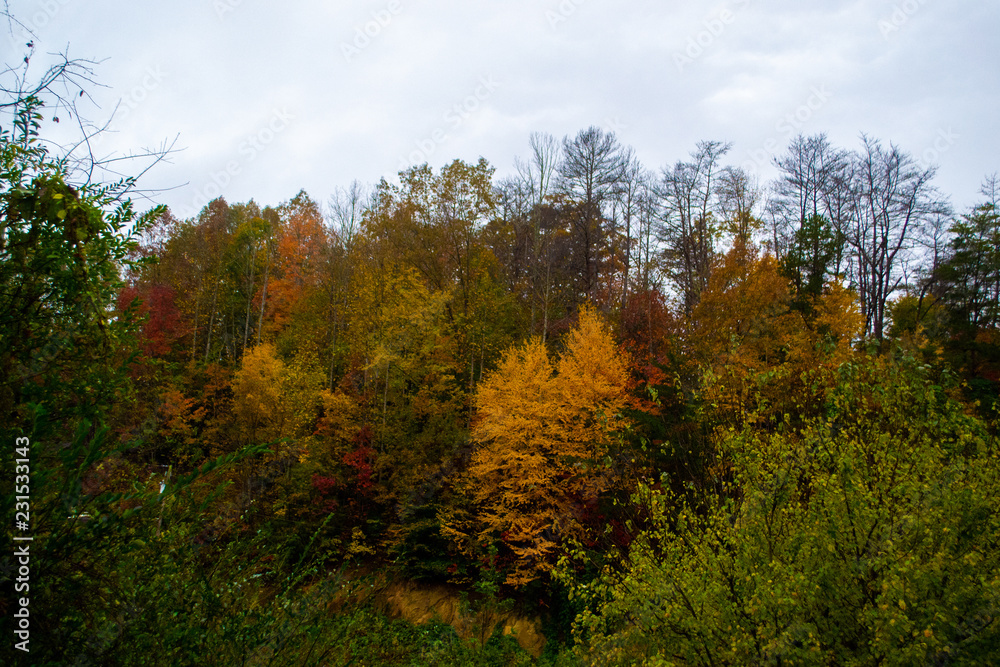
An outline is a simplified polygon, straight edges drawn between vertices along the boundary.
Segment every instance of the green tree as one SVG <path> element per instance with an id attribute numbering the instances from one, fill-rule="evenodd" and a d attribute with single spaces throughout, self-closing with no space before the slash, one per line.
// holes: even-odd
<path id="1" fill-rule="evenodd" d="M 805 220 L 795 232 L 787 252 L 782 261 L 782 271 L 793 283 L 796 293 L 795 306 L 809 314 L 812 300 L 820 296 L 829 279 L 836 279 L 834 267 L 839 266 L 844 251 L 845 241 L 843 235 L 835 229 L 828 219 L 821 215 L 814 215 Z"/>
<path id="2" fill-rule="evenodd" d="M 1000 374 L 1000 215 L 994 203 L 989 202 L 979 206 L 953 224 L 950 231 L 954 236 L 945 257 L 932 276 L 932 290 L 938 301 L 946 310 L 950 337 L 944 342 L 951 363 L 968 374 L 975 396 L 989 406 L 997 400 Z"/>
<path id="3" fill-rule="evenodd" d="M 88 641 L 86 624 L 94 621 L 92 613 L 107 601 L 97 570 L 104 550 L 121 546 L 115 520 L 100 521 L 82 530 L 73 518 L 79 511 L 101 516 L 116 500 L 109 497 L 95 498 L 87 489 L 97 463 L 108 460 L 115 447 L 108 424 L 117 406 L 129 404 L 128 362 L 135 350 L 136 320 L 132 311 L 113 313 L 116 297 L 122 285 L 121 274 L 135 248 L 135 230 L 141 230 L 159 211 L 138 217 L 124 195 L 135 182 L 129 179 L 107 186 L 89 184 L 74 188 L 67 183 L 65 163 L 51 157 L 39 138 L 41 100 L 30 96 L 17 101 L 13 130 L 0 128 L 0 313 L 0 437 L 6 445 L 0 454 L 0 466 L 14 471 L 13 443 L 31 443 L 18 457 L 29 459 L 31 559 L 31 599 L 32 637 L 45 637 L 52 647 L 43 656 L 72 655 Z M 14 528 L 15 495 L 7 493 L 0 496 L 0 510 L 8 537 Z M 0 582 L 6 592 L 12 589 L 12 558 L 5 553 Z"/>
<path id="4" fill-rule="evenodd" d="M 772 432 L 748 430 L 725 433 L 719 446 L 716 488 L 699 493 L 666 493 L 647 486 L 638 496 L 650 511 L 651 525 L 640 535 L 622 569 L 607 568 L 599 580 L 576 588 L 593 606 L 577 619 L 579 636 L 594 664 L 708 665 L 779 664 L 890 665 L 933 664 L 988 665 L 1000 659 L 1000 555 L 994 546 L 1000 535 L 1000 516 L 994 499 L 1000 488 L 1000 468 L 996 461 L 997 441 L 983 424 L 927 377 L 924 367 L 911 358 L 881 358 L 845 363 L 835 371 L 838 381 L 826 398 L 823 417 Z"/>

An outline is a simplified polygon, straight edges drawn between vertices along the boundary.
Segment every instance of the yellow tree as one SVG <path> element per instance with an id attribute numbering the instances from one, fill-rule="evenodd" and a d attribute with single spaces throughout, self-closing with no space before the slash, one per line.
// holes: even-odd
<path id="1" fill-rule="evenodd" d="M 254 441 L 275 439 L 280 436 L 284 420 L 284 409 L 281 393 L 281 384 L 285 369 L 285 364 L 277 355 L 272 344 L 262 344 L 247 352 L 243 357 L 240 368 L 235 375 L 233 384 L 234 404 L 234 413 L 241 428 L 250 439 Z"/>
<path id="2" fill-rule="evenodd" d="M 279 356 L 272 344 L 262 344 L 245 353 L 233 383 L 233 410 L 241 430 L 251 442 L 264 442 L 287 438 L 303 438 L 308 432 L 308 428 L 314 420 L 320 403 L 320 393 L 324 378 L 315 359 L 304 353 L 287 365 Z"/>
<path id="3" fill-rule="evenodd" d="M 834 281 L 825 285 L 821 293 L 812 299 L 809 318 L 792 307 L 791 282 L 780 273 L 778 262 L 769 254 L 760 256 L 755 248 L 738 239 L 733 248 L 715 268 L 701 299 L 691 315 L 688 347 L 704 369 L 702 396 L 706 405 L 712 406 L 723 421 L 738 427 L 751 420 L 781 416 L 795 406 L 802 407 L 816 392 L 815 381 L 805 379 L 821 370 L 836 367 L 853 355 L 852 342 L 859 334 L 863 322 L 854 295 Z"/>
<path id="4" fill-rule="evenodd" d="M 505 354 L 497 370 L 481 382 L 477 394 L 478 419 L 471 434 L 478 447 L 472 459 L 466 482 L 479 514 L 465 524 L 452 518 L 445 531 L 462 542 L 473 538 L 485 544 L 499 536 L 516 558 L 508 583 L 523 584 L 551 569 L 561 538 L 582 535 L 581 512 L 611 483 L 603 462 L 616 432 L 626 425 L 620 413 L 626 402 L 627 365 L 605 325 L 591 308 L 581 310 L 578 326 L 567 336 L 565 353 L 554 366 L 542 342 L 537 337 Z"/>

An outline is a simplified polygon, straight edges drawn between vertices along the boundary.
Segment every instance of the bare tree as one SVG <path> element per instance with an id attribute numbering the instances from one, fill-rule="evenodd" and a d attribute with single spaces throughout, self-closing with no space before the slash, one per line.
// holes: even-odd
<path id="1" fill-rule="evenodd" d="M 580 203 L 581 208 L 580 215 L 572 215 L 572 229 L 582 282 L 582 291 L 587 298 L 594 298 L 605 267 L 601 257 L 602 250 L 607 247 L 608 232 L 604 208 L 622 176 L 626 161 L 622 148 L 613 132 L 606 132 L 595 126 L 579 132 L 574 139 L 563 138 L 563 156 L 558 168 L 560 189 L 564 194 Z"/>
<path id="2" fill-rule="evenodd" d="M 364 212 L 370 196 L 369 189 L 355 179 L 347 188 L 337 188 L 329 199 L 326 218 L 331 227 L 332 234 L 337 244 L 349 254 L 353 248 L 360 230 Z"/>
<path id="3" fill-rule="evenodd" d="M 665 266 L 668 276 L 678 289 L 685 314 L 690 314 L 707 284 L 715 251 L 717 204 L 717 182 L 720 158 L 728 152 L 732 144 L 718 141 L 703 141 L 698 143 L 690 162 L 678 161 L 673 167 L 663 167 L 659 193 L 662 204 L 662 217 L 659 234 L 664 250 Z"/>
<path id="4" fill-rule="evenodd" d="M 348 297 L 357 259 L 356 251 L 366 208 L 371 196 L 371 190 L 355 179 L 349 186 L 336 188 L 328 201 L 325 218 L 329 227 L 330 244 L 327 249 L 328 333 L 328 344 L 331 350 L 331 358 L 327 376 L 328 389 L 332 389 L 340 335 L 347 325 Z"/>
<path id="5" fill-rule="evenodd" d="M 720 212 L 727 231 L 733 238 L 745 244 L 750 242 L 753 233 L 759 225 L 754 213 L 763 196 L 763 191 L 757 179 L 741 168 L 725 167 L 720 171 L 717 190 Z"/>
<path id="6" fill-rule="evenodd" d="M 85 188 L 101 182 L 115 201 L 137 196 L 148 199 L 156 191 L 140 189 L 137 184 L 147 172 L 174 153 L 178 137 L 162 141 L 159 146 L 131 151 L 125 154 L 98 155 L 95 151 L 97 138 L 107 132 L 112 125 L 114 114 L 102 122 L 94 122 L 83 107 L 88 103 L 97 106 L 89 91 L 102 85 L 96 79 L 95 69 L 101 61 L 85 58 L 70 58 L 69 49 L 51 55 L 54 59 L 39 76 L 35 74 L 36 37 L 30 28 L 10 13 L 8 3 L 0 4 L 0 18 L 5 19 L 11 37 L 16 31 L 25 37 L 23 56 L 14 64 L 5 64 L 0 72 L 0 126 L 7 124 L 16 125 L 27 107 L 52 123 L 68 121 L 76 126 L 76 132 L 70 133 L 70 139 L 63 143 L 43 141 L 49 153 L 62 164 L 68 181 L 78 188 Z"/>
<path id="7" fill-rule="evenodd" d="M 800 226 L 811 218 L 818 216 L 828 216 L 826 195 L 834 183 L 834 177 L 849 156 L 847 151 L 834 148 L 824 133 L 808 137 L 800 134 L 791 140 L 785 154 L 774 158 L 774 164 L 782 173 L 773 186 L 775 205 L 779 206 L 788 222 Z"/>
<path id="8" fill-rule="evenodd" d="M 658 229 L 660 220 L 662 219 L 657 179 L 654 173 L 646 171 L 641 181 L 638 197 L 637 238 L 637 251 L 636 255 L 637 271 L 636 276 L 640 289 L 647 290 L 661 286 L 661 277 L 659 273 L 659 252 Z"/>
<path id="9" fill-rule="evenodd" d="M 634 255 L 640 242 L 642 207 L 647 203 L 645 198 L 649 193 L 650 175 L 635 154 L 634 150 L 630 147 L 622 150 L 622 168 L 619 180 L 614 192 L 612 218 L 615 222 L 615 228 L 620 229 L 623 234 L 621 258 L 622 263 L 621 296 L 620 302 L 623 306 L 628 298 L 632 268 L 638 259 Z"/>
<path id="10" fill-rule="evenodd" d="M 985 177 L 981 187 L 980 192 L 985 198 L 985 204 L 990 205 L 994 211 L 1000 209 L 1000 176 L 995 172 Z"/>
<path id="11" fill-rule="evenodd" d="M 772 184 L 772 197 L 769 203 L 775 252 L 790 271 L 798 291 L 817 294 L 828 279 L 839 274 L 842 270 L 844 241 L 841 226 L 850 197 L 845 197 L 845 178 L 850 160 L 849 152 L 832 147 L 825 134 L 808 137 L 798 135 L 792 139 L 785 153 L 773 160 L 782 173 Z"/>
<path id="12" fill-rule="evenodd" d="M 904 282 L 906 265 L 913 257 L 911 252 L 917 234 L 938 215 L 947 214 L 949 207 L 931 183 L 936 171 L 935 167 L 921 168 L 911 156 L 892 144 L 886 149 L 879 141 L 862 134 L 862 149 L 853 155 L 855 166 L 851 183 L 852 217 L 846 236 L 855 260 L 854 278 L 865 318 L 865 333 L 876 340 L 883 341 L 887 301 Z"/>
<path id="13" fill-rule="evenodd" d="M 531 149 L 531 156 L 530 161 L 526 163 L 515 157 L 515 167 L 522 182 L 527 186 L 527 190 L 534 204 L 542 203 L 551 190 L 553 176 L 555 175 L 560 156 L 559 142 L 550 134 L 537 132 L 532 132 L 529 138 L 529 145 Z"/>
<path id="14" fill-rule="evenodd" d="M 560 157 L 560 147 L 555 137 L 547 133 L 532 132 L 529 139 L 531 158 L 528 163 L 515 159 L 519 183 L 512 191 L 522 193 L 529 205 L 525 214 L 519 218 L 527 223 L 531 235 L 525 249 L 531 253 L 528 260 L 531 289 L 531 332 L 535 331 L 539 303 L 543 312 L 543 339 L 547 333 L 547 318 L 549 297 L 551 292 L 551 261 L 542 262 L 542 257 L 551 258 L 551 253 L 547 251 L 551 240 L 549 230 L 541 225 L 541 208 L 552 187 L 552 181 L 557 171 Z"/>

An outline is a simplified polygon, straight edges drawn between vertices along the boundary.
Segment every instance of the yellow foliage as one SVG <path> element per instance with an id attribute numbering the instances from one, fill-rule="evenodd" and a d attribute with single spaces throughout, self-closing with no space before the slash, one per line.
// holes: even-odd
<path id="1" fill-rule="evenodd" d="M 852 342 L 860 333 L 863 321 L 855 296 L 836 282 L 827 283 L 823 293 L 812 303 L 810 318 L 793 309 L 791 283 L 780 274 L 778 262 L 770 255 L 758 256 L 754 248 L 738 243 L 716 268 L 699 303 L 692 313 L 689 347 L 704 369 L 703 398 L 729 425 L 738 426 L 749 420 L 779 416 L 786 411 L 783 406 L 801 405 L 814 390 L 805 393 L 805 377 L 820 368 L 836 367 L 853 355 Z"/>
<path id="2" fill-rule="evenodd" d="M 353 438 L 360 425 L 359 407 L 356 401 L 338 388 L 334 391 L 324 390 L 320 393 L 320 399 L 323 409 L 323 415 L 317 426 L 317 434 L 341 441 L 347 441 Z"/>
<path id="3" fill-rule="evenodd" d="M 575 415 L 591 410 L 594 414 L 603 413 L 606 418 L 612 420 L 610 424 L 611 429 L 621 428 L 621 424 L 616 421 L 618 411 L 624 406 L 626 385 L 628 380 L 627 368 L 628 364 L 604 323 L 592 308 L 584 307 L 581 312 L 578 327 L 569 332 L 566 353 L 559 359 L 558 372 L 563 401 L 572 408 Z"/>
<path id="4" fill-rule="evenodd" d="M 244 356 L 233 381 L 234 411 L 239 423 L 253 438 L 270 439 L 280 437 L 284 419 L 284 409 L 281 392 L 282 382 L 285 371 L 285 364 L 277 356 L 273 345 L 266 343 L 249 350 Z"/>
<path id="5" fill-rule="evenodd" d="M 791 299 L 790 282 L 779 273 L 777 261 L 769 254 L 759 258 L 754 247 L 738 243 L 713 272 L 706 289 L 692 314 L 693 349 L 700 358 L 709 363 L 734 361 L 749 368 L 757 368 L 775 361 L 779 352 L 786 343 L 790 332 L 801 326 L 801 318 L 788 310 Z"/>
<path id="6" fill-rule="evenodd" d="M 333 458 L 338 460 L 349 450 L 351 441 L 357 433 L 361 425 L 360 409 L 356 401 L 338 388 L 334 391 L 324 390 L 320 392 L 319 397 L 322 408 L 322 416 L 318 422 L 315 434 L 327 441 L 326 453 Z M 307 452 L 299 459 L 314 458 L 318 452 Z"/>
<path id="7" fill-rule="evenodd" d="M 315 359 L 305 354 L 287 365 L 279 358 L 273 345 L 264 343 L 246 352 L 233 381 L 233 407 L 237 422 L 244 435 L 256 442 L 273 441 L 284 438 L 301 438 L 308 435 L 310 425 L 315 419 L 323 377 L 315 368 Z"/>
<path id="8" fill-rule="evenodd" d="M 355 296 L 350 309 L 350 335 L 358 348 L 364 350 L 368 371 L 382 372 L 389 366 L 409 367 L 417 356 L 428 351 L 424 347 L 436 343 L 436 339 L 431 333 L 440 329 L 448 297 L 447 293 L 430 291 L 413 268 L 394 267 L 391 263 L 384 266 L 360 265 L 355 271 L 352 287 Z"/>
<path id="9" fill-rule="evenodd" d="M 566 350 L 554 368 L 542 343 L 536 338 L 505 353 L 498 369 L 481 383 L 476 398 L 478 417 L 471 436 L 479 446 L 470 465 L 467 486 L 480 511 L 472 524 L 478 525 L 477 538 L 486 541 L 498 534 L 518 558 L 508 583 L 523 584 L 551 568 L 559 539 L 582 533 L 577 517 L 584 506 L 609 484 L 602 463 L 615 432 L 626 425 L 619 413 L 626 403 L 626 365 L 607 329 L 592 309 L 581 310 L 579 326 L 569 334 Z M 460 540 L 468 537 L 469 524 L 451 523 L 445 531 Z"/>
<path id="10" fill-rule="evenodd" d="M 852 343 L 861 336 L 864 324 L 864 320 L 856 296 L 835 281 L 826 285 L 822 294 L 818 297 L 813 305 L 815 316 L 808 331 L 799 336 L 789 351 L 789 360 L 796 363 L 803 370 L 823 364 L 836 366 L 847 360 L 853 353 Z"/>

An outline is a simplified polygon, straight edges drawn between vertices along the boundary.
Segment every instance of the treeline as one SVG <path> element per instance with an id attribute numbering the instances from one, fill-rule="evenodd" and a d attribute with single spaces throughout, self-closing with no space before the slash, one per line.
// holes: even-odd
<path id="1" fill-rule="evenodd" d="M 477 307 L 488 301 L 513 307 L 507 335 L 517 339 L 565 331 L 567 320 L 585 302 L 635 328 L 628 316 L 644 301 L 668 303 L 681 323 L 690 317 L 724 255 L 739 243 L 772 256 L 792 286 L 796 308 L 803 312 L 834 281 L 856 294 L 864 319 L 863 336 L 880 343 L 889 336 L 890 308 L 904 296 L 918 299 L 916 316 L 924 326 L 948 313 L 949 335 L 972 339 L 997 324 L 995 176 L 983 183 L 981 204 L 957 217 L 933 184 L 935 168 L 924 166 L 900 148 L 863 135 L 858 151 L 833 147 L 824 135 L 796 137 L 774 162 L 782 176 L 765 186 L 741 169 L 723 164 L 730 144 L 701 141 L 688 158 L 652 173 L 613 134 L 592 127 L 560 142 L 548 135 L 533 134 L 530 159 L 517 162 L 517 175 L 493 184 L 493 169 L 483 160 L 474 165 L 457 161 L 435 174 L 426 164 L 400 173 L 400 186 L 383 182 L 370 189 L 357 183 L 337 192 L 324 208 L 303 192 L 277 208 L 215 200 L 193 220 L 177 221 L 167 214 L 145 244 L 145 252 L 159 259 L 159 267 L 140 282 L 174 307 L 153 337 L 157 344 L 184 335 L 192 359 L 238 361 L 247 347 L 282 331 L 300 298 L 323 300 L 308 303 L 322 358 L 332 360 L 352 324 L 355 272 L 388 265 L 414 270 L 427 288 L 448 296 L 451 324 L 461 319 L 462 356 L 472 374 L 485 353 L 470 331 Z M 962 361 L 978 377 L 979 354 Z"/>

